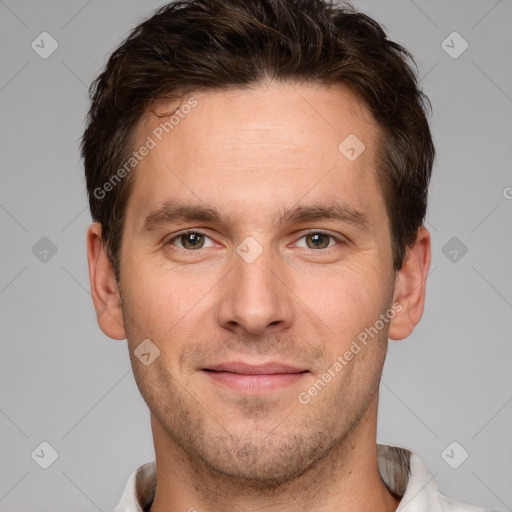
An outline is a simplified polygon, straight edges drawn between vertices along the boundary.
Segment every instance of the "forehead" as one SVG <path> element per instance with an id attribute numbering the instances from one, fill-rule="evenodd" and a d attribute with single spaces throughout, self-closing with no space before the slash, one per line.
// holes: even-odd
<path id="1" fill-rule="evenodd" d="M 196 92 L 177 101 L 159 105 L 158 112 L 172 114 L 160 117 L 147 113 L 140 121 L 135 131 L 135 150 L 147 144 L 152 147 L 136 166 L 134 184 L 129 201 L 127 215 L 139 219 L 168 199 L 206 203 L 252 215 L 257 211 L 273 212 L 294 204 L 342 199 L 357 209 L 373 210 L 375 215 L 383 205 L 381 193 L 375 179 L 376 164 L 375 159 L 379 129 L 371 113 L 359 98 L 343 86 L 331 87 L 289 83 L 258 86 L 254 88 Z"/>

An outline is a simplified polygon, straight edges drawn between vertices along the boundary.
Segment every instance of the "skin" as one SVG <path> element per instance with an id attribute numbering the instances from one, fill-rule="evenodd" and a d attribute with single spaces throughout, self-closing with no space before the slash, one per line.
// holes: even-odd
<path id="1" fill-rule="evenodd" d="M 379 383 L 389 339 L 405 339 L 422 316 L 430 254 L 430 234 L 421 227 L 415 244 L 408 249 L 406 263 L 398 273 L 393 270 L 389 222 L 382 193 L 375 176 L 379 128 L 366 106 L 346 88 L 303 84 L 263 83 L 252 89 L 193 93 L 198 105 L 137 165 L 133 190 L 128 202 L 121 254 L 121 281 L 117 284 L 101 240 L 101 227 L 92 223 L 87 236 L 91 290 L 99 325 L 106 335 L 117 340 L 127 338 L 135 380 L 150 410 L 156 457 L 158 485 L 151 512 L 198 510 L 202 511 L 395 511 L 400 501 L 384 485 L 377 468 L 376 433 Z M 246 393 L 218 383 L 204 368 L 234 360 L 256 363 L 279 361 L 307 371 L 293 383 L 266 393 Z M 299 205 L 326 204 L 336 200 L 344 202 L 368 217 L 367 228 L 342 220 L 322 220 L 277 224 L 274 217 L 282 210 Z M 141 234 L 146 216 L 169 199 L 187 204 L 207 205 L 229 216 L 229 223 L 194 221 L 166 223 Z M 299 393 L 306 391 L 350 348 L 352 340 L 398 302 L 402 308 L 307 405 L 298 400 Z M 355 161 L 349 161 L 337 148 L 349 134 L 356 134 L 367 147 Z M 135 148 L 141 146 L 162 120 L 148 114 L 137 124 Z M 134 350 L 146 338 L 159 348 L 160 355 L 147 367 L 134 356 Z M 250 264 L 235 250 L 250 235 L 263 252 Z M 205 235 L 196 250 L 188 237 L 172 237 L 191 227 Z M 311 242 L 318 231 L 337 238 L 321 238 L 321 249 Z M 177 103 L 162 104 L 162 112 L 176 107 Z"/>

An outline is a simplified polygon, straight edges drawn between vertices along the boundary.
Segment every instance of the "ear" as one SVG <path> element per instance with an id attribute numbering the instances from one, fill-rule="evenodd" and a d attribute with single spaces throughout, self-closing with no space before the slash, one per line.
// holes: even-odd
<path id="1" fill-rule="evenodd" d="M 430 235 L 426 228 L 420 226 L 414 245 L 407 249 L 405 263 L 396 277 L 393 300 L 393 304 L 400 304 L 401 308 L 391 320 L 388 335 L 390 339 L 398 340 L 403 339 L 410 335 L 422 316 L 424 308 L 426 283 L 431 259 L 431 242 Z"/>
<path id="2" fill-rule="evenodd" d="M 87 253 L 91 293 L 97 316 L 98 323 L 102 331 L 111 338 L 120 340 L 126 338 L 124 327 L 120 302 L 120 297 L 114 271 L 108 259 L 107 254 L 102 239 L 102 229 L 100 223 L 95 222 L 88 228 L 87 237 Z"/>

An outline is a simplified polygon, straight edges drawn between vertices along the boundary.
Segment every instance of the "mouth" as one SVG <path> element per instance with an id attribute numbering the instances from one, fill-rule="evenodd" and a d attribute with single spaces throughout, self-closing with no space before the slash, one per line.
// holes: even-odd
<path id="1" fill-rule="evenodd" d="M 251 395 L 259 395 L 268 393 L 280 389 L 291 386 L 302 380 L 309 371 L 286 364 L 275 362 L 271 362 L 263 364 L 253 364 L 242 362 L 228 362 L 202 369 L 203 373 L 215 383 L 241 393 Z"/>

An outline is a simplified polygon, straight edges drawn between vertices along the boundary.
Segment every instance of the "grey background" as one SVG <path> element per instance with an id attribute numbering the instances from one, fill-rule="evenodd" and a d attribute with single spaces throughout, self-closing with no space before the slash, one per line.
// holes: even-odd
<path id="1" fill-rule="evenodd" d="M 0 373 L 0 511 L 110 511 L 118 502 L 129 475 L 137 466 L 154 458 L 148 411 L 133 380 L 125 341 L 111 341 L 98 329 L 89 290 L 85 238 L 90 219 L 78 146 L 88 105 L 87 88 L 117 44 L 162 2 L 151 0 L 66 1 L 0 0 L 0 142 L 1 185 L 0 194 L 1 252 L 0 279 L 1 342 Z M 433 103 L 432 127 L 438 154 L 433 176 L 427 225 L 433 236 L 433 256 L 423 320 L 408 340 L 391 342 L 382 381 L 377 441 L 407 447 L 420 455 L 436 478 L 443 494 L 501 511 L 512 510 L 512 343 L 512 199 L 512 145 L 512 73 L 510 62 L 512 43 L 512 2 L 508 0 L 450 1 L 358 0 L 353 3 L 385 25 L 391 37 L 411 49 L 417 60 L 423 87 Z M 60 46 L 45 60 L 30 47 L 43 30 L 49 32 Z M 440 44 L 455 30 L 470 44 L 467 50 L 454 60 Z M 58 459 L 45 471 L 30 456 L 46 440 L 58 453 Z M 454 440 L 470 454 L 467 460 L 455 470 L 440 455 Z M 461 48 L 461 39 L 447 40 L 453 51 Z M 450 458 L 456 462 L 462 452 L 457 447 Z"/>

